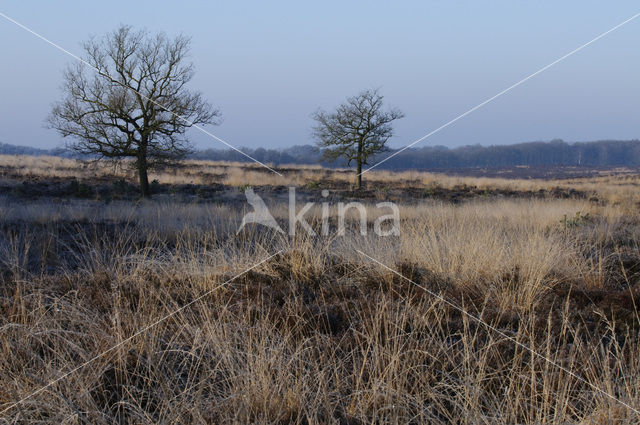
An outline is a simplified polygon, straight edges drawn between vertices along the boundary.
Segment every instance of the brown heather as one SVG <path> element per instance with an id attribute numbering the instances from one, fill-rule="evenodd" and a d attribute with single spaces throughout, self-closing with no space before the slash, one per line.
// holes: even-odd
<path id="1" fill-rule="evenodd" d="M 513 196 L 474 196 L 456 203 L 428 198 L 402 202 L 400 237 L 361 236 L 353 216 L 346 237 L 297 235 L 293 239 L 254 225 L 235 235 L 246 206 L 232 203 L 198 202 L 162 197 L 147 202 L 0 197 L 0 412 L 0 423 L 39 423 L 384 424 L 631 424 L 640 421 L 640 415 L 614 399 L 640 410 L 640 348 L 636 300 L 640 292 L 640 224 L 637 201 L 638 176 L 630 172 L 567 180 L 478 179 L 421 173 L 370 172 L 365 175 L 365 185 L 425 191 L 473 186 L 480 190 L 516 191 Z M 290 167 L 283 178 L 268 175 L 253 166 L 189 161 L 182 170 L 156 173 L 161 184 L 285 185 L 335 187 L 351 175 L 315 167 Z M 4 180 L 128 177 L 130 172 L 59 158 L 0 157 Z M 209 295 L 29 398 L 33 392 L 211 290 Z M 581 196 L 535 198 L 523 194 L 557 188 L 578 190 Z M 436 293 L 477 316 L 509 337 L 493 332 L 431 294 Z M 276 198 L 270 204 L 277 220 L 284 224 L 288 207 Z M 417 286 L 361 256 L 357 248 L 415 282 Z M 223 285 L 227 281 L 280 249 L 282 253 Z M 368 201 L 368 221 L 372 224 L 379 212 L 373 205 L 380 197 Z M 518 346 L 514 340 L 534 349 L 562 369 Z M 320 227 L 319 209 L 312 210 L 314 226 Z"/>

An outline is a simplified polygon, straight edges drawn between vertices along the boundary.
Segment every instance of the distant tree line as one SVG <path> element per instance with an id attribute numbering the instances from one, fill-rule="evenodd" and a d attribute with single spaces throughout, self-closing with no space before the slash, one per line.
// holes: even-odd
<path id="1" fill-rule="evenodd" d="M 380 165 L 378 169 L 397 170 L 415 169 L 420 170 L 488 167 L 509 167 L 522 165 L 537 166 L 569 165 L 574 166 L 619 166 L 640 167 L 640 140 L 620 141 L 603 141 L 568 143 L 561 140 L 554 140 L 550 142 L 533 142 L 510 145 L 492 146 L 471 145 L 452 149 L 442 146 L 429 146 L 408 149 Z M 326 161 L 317 147 L 310 145 L 299 145 L 283 149 L 256 149 L 242 148 L 242 150 L 259 161 L 276 165 L 293 164 L 318 164 L 328 167 L 344 167 L 344 160 Z M 0 143 L 0 154 L 50 155 L 68 157 L 80 157 L 71 151 L 63 149 L 48 150 Z M 226 150 L 206 149 L 193 152 L 188 158 L 222 161 L 251 162 L 245 157 L 232 149 Z M 383 159 L 395 151 L 390 149 L 387 153 L 378 154 L 372 163 Z"/>
<path id="2" fill-rule="evenodd" d="M 276 165 L 289 164 L 319 164 L 327 166 L 337 166 L 333 162 L 323 161 L 322 155 L 316 147 L 311 145 L 296 145 L 292 147 L 283 149 L 269 149 L 261 148 L 253 149 L 244 147 L 240 148 L 241 151 L 264 163 L 271 163 Z M 190 155 L 189 158 L 196 159 L 221 161 L 252 162 L 247 157 L 236 151 L 231 149 L 225 150 L 211 149 L 197 151 Z"/>
<path id="3" fill-rule="evenodd" d="M 442 146 L 429 146 L 408 149 L 381 164 L 378 169 L 397 170 L 415 169 L 419 170 L 469 168 L 481 167 L 544 166 L 564 165 L 577 166 L 640 166 L 640 140 L 620 141 L 611 140 L 605 141 L 567 143 L 561 140 L 554 140 L 550 142 L 532 142 L 509 145 L 495 145 L 491 146 L 471 145 L 452 149 Z M 277 165 L 288 164 L 319 164 L 330 167 L 344 166 L 343 161 L 327 161 L 316 147 L 309 145 L 299 145 L 284 149 L 242 149 L 247 153 L 259 161 Z M 219 150 L 209 149 L 196 152 L 190 157 L 200 159 L 247 162 L 247 158 L 232 150 Z M 371 163 L 375 163 L 392 154 L 394 149 L 375 156 Z"/>
<path id="4" fill-rule="evenodd" d="M 0 154 L 5 155 L 31 155 L 35 156 L 46 155 L 52 155 L 52 151 L 47 149 L 42 149 L 30 147 L 16 145 L 4 143 L 0 143 Z"/>

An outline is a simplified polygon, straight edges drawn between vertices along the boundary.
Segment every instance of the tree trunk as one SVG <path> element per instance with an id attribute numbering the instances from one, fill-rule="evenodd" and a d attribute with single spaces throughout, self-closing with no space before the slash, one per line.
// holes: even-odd
<path id="1" fill-rule="evenodd" d="M 363 141 L 359 139 L 357 149 L 356 166 L 356 174 L 355 189 L 360 190 L 362 186 L 362 175 L 363 149 Z"/>
<path id="2" fill-rule="evenodd" d="M 146 151 L 142 150 L 138 154 L 137 162 L 139 178 L 141 194 L 143 198 L 151 198 L 149 183 L 148 178 L 148 164 L 146 156 Z"/>

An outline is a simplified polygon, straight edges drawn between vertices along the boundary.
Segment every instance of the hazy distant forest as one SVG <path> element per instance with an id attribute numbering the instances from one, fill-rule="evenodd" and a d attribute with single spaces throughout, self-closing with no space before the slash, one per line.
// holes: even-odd
<path id="1" fill-rule="evenodd" d="M 378 168 L 392 170 L 417 169 L 485 167 L 509 167 L 521 165 L 539 166 L 554 165 L 611 166 L 640 166 L 640 140 L 622 141 L 601 141 L 576 143 L 570 144 L 559 139 L 549 142 L 532 142 L 499 146 L 489 146 L 473 145 L 450 149 L 444 146 L 428 146 L 407 149 L 381 164 Z M 281 150 L 276 150 L 260 148 L 247 151 L 250 155 L 263 162 L 271 162 L 275 164 L 302 164 L 319 163 L 325 166 L 344 166 L 339 161 L 331 163 L 323 160 L 321 155 L 313 146 L 303 145 Z M 242 155 L 234 151 L 205 150 L 197 153 L 193 156 L 198 159 L 247 161 Z M 395 151 L 390 150 L 377 156 L 372 163 L 385 158 Z"/>
<path id="2" fill-rule="evenodd" d="M 554 140 L 550 142 L 533 142 L 496 146 L 471 145 L 452 149 L 442 146 L 428 146 L 408 149 L 381 164 L 378 168 L 390 170 L 421 169 L 446 169 L 484 167 L 543 166 L 569 165 L 574 166 L 627 166 L 631 167 L 640 166 L 640 140 L 618 141 L 614 140 L 570 143 L 560 140 Z M 341 161 L 328 162 L 322 158 L 321 154 L 313 145 L 298 145 L 284 149 L 241 149 L 246 153 L 260 161 L 276 164 L 319 164 L 330 167 L 345 166 Z M 218 160 L 244 162 L 249 161 L 243 155 L 233 150 L 206 149 L 195 152 L 190 156 L 194 159 Z M 46 150 L 0 143 L 0 154 L 52 155 L 70 157 L 73 153 L 60 149 Z M 375 158 L 379 161 L 395 151 L 389 150 Z"/>

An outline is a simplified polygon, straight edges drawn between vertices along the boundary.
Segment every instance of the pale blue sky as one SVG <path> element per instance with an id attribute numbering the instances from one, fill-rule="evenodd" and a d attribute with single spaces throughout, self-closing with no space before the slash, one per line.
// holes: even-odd
<path id="1" fill-rule="evenodd" d="M 402 147 L 640 11 L 638 1 L 423 1 L 340 1 L 307 2 L 295 1 L 269 2 L 61 1 L 0 1 L 0 11 L 71 51 L 79 54 L 79 44 L 91 34 L 102 34 L 124 23 L 153 31 L 182 32 L 192 37 L 192 58 L 198 71 L 191 87 L 201 90 L 210 102 L 222 109 L 224 123 L 207 129 L 236 146 L 275 148 L 310 143 L 311 114 L 317 107 L 330 108 L 364 88 L 380 87 L 388 103 L 404 111 L 407 117 L 398 122 L 392 146 Z M 419 145 L 499 144 L 562 138 L 568 141 L 640 138 L 640 47 L 640 17 Z M 61 72 L 71 58 L 0 17 L 0 141 L 38 147 L 56 147 L 63 143 L 56 133 L 42 126 L 51 104 L 60 97 Z M 197 147 L 225 148 L 220 143 L 192 131 Z"/>

